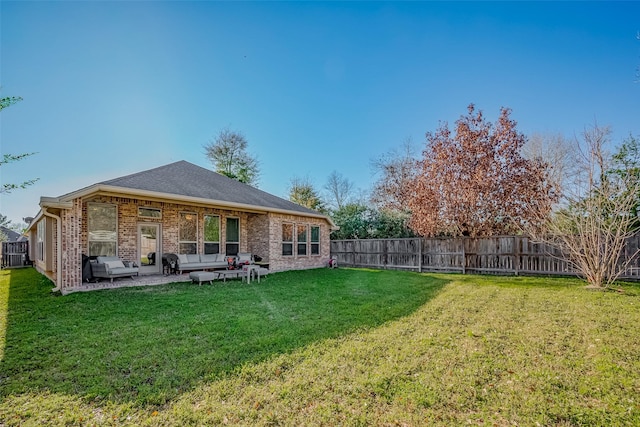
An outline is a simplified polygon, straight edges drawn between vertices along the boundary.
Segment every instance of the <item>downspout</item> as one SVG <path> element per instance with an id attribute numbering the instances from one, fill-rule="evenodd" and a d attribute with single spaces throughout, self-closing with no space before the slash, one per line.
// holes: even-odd
<path id="1" fill-rule="evenodd" d="M 48 212 L 46 207 L 41 209 L 45 216 L 50 217 L 56 220 L 57 231 L 56 248 L 57 255 L 56 276 L 57 276 L 56 283 L 56 287 L 52 289 L 52 292 L 61 291 L 62 273 L 62 249 L 61 242 L 62 236 L 61 221 L 60 217 L 49 212 Z"/>

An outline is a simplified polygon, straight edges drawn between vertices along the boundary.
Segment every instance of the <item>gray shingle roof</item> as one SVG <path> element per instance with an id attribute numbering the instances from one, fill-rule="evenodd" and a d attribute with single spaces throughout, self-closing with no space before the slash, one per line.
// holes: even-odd
<path id="1" fill-rule="evenodd" d="M 297 213 L 319 215 L 317 212 L 222 175 L 185 161 L 179 161 L 174 163 L 99 183 L 99 184 L 132 189 L 185 196 L 224 202 L 228 202 L 295 212 Z"/>
<path id="2" fill-rule="evenodd" d="M 0 232 L 4 234 L 7 238 L 6 242 L 7 241 L 10 242 L 15 242 L 21 240 L 22 235 L 6 227 L 2 226 L 0 226 Z"/>

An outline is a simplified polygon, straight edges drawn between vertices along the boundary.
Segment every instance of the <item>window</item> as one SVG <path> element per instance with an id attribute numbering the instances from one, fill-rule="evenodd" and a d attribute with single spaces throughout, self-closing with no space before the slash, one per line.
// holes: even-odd
<path id="1" fill-rule="evenodd" d="M 282 256 L 289 256 L 293 255 L 293 224 L 288 224 L 284 223 L 286 224 L 282 224 Z"/>
<path id="2" fill-rule="evenodd" d="M 204 215 L 204 225 L 203 229 L 204 235 L 204 254 L 215 254 L 219 253 L 220 249 L 220 217 L 211 215 Z"/>
<path id="3" fill-rule="evenodd" d="M 237 255 L 239 251 L 240 233 L 240 226 L 238 218 L 226 218 L 226 247 L 225 251 L 226 255 Z"/>
<path id="4" fill-rule="evenodd" d="M 186 212 L 180 212 L 179 217 L 179 253 L 184 254 L 197 254 L 197 214 Z"/>
<path id="5" fill-rule="evenodd" d="M 146 218 L 161 219 L 162 217 L 162 213 L 160 209 L 153 208 L 139 207 L 138 210 L 138 216 L 142 218 Z"/>
<path id="6" fill-rule="evenodd" d="M 117 206 L 106 204 L 88 204 L 87 208 L 88 222 L 88 230 L 89 256 L 117 256 Z"/>
<path id="7" fill-rule="evenodd" d="M 297 225 L 297 254 L 302 256 L 307 255 L 307 225 Z"/>
<path id="8" fill-rule="evenodd" d="M 320 253 L 320 227 L 318 226 L 311 226 L 311 255 L 319 255 Z"/>
<path id="9" fill-rule="evenodd" d="M 36 252 L 37 250 L 36 256 L 39 261 L 44 261 L 44 255 L 45 251 L 44 250 L 45 228 L 45 221 L 43 218 L 37 225 L 37 243 Z"/>

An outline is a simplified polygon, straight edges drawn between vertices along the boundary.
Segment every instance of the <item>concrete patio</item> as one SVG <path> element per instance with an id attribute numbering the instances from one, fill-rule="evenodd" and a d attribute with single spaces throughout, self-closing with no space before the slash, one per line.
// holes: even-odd
<path id="1" fill-rule="evenodd" d="M 188 272 L 183 274 L 159 275 L 149 275 L 135 276 L 133 279 L 129 277 L 117 278 L 112 282 L 108 280 L 99 280 L 95 282 L 83 282 L 82 286 L 75 287 L 64 292 L 65 296 L 67 293 L 90 291 L 104 289 L 112 289 L 126 287 L 151 286 L 173 283 L 191 282 Z"/>

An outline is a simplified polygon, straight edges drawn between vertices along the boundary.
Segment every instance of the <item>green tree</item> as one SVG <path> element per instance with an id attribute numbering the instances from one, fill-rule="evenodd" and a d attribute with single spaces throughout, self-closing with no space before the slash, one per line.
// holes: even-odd
<path id="1" fill-rule="evenodd" d="M 335 223 L 340 229 L 331 233 L 331 238 L 336 240 L 349 239 L 365 239 L 371 237 L 371 231 L 372 213 L 369 207 L 360 203 L 350 203 L 333 212 L 332 217 Z"/>
<path id="2" fill-rule="evenodd" d="M 9 228 L 12 226 L 11 221 L 4 215 L 0 214 L 0 227 Z M 7 240 L 7 237 L 5 233 L 0 229 L 0 242 L 3 242 Z"/>
<path id="3" fill-rule="evenodd" d="M 308 178 L 293 177 L 290 182 L 289 193 L 289 200 L 302 206 L 321 212 L 325 212 L 326 210 L 324 202 L 320 196 L 319 193 Z"/>
<path id="4" fill-rule="evenodd" d="M 416 235 L 409 226 L 410 216 L 409 212 L 385 209 L 380 209 L 372 212 L 371 228 L 371 238 L 403 238 L 416 237 Z"/>
<path id="5" fill-rule="evenodd" d="M 332 212 L 331 216 L 335 223 L 340 229 L 332 233 L 331 238 L 335 240 L 348 239 L 366 239 L 399 238 L 414 237 L 416 236 L 409 226 L 410 215 L 408 213 L 389 209 L 378 209 L 363 203 L 355 202 L 344 205 L 342 208 Z"/>
<path id="6" fill-rule="evenodd" d="M 609 169 L 608 174 L 613 176 L 617 180 L 625 185 L 623 196 L 637 188 L 640 182 L 640 140 L 630 135 L 622 144 L 618 150 L 612 157 L 611 167 Z M 635 229 L 640 228 L 640 197 L 634 201 L 629 214 L 635 221 L 630 225 Z"/>
<path id="7" fill-rule="evenodd" d="M 239 132 L 224 128 L 220 132 L 215 139 L 204 146 L 206 155 L 213 165 L 216 172 L 249 185 L 257 186 L 258 179 L 260 174 L 258 160 L 247 152 L 248 142 L 243 134 Z"/>
<path id="8" fill-rule="evenodd" d="M 35 183 L 39 178 L 28 180 L 18 184 L 8 183 L 3 183 L 0 189 L 0 194 L 5 194 L 17 189 L 23 189 Z M 4 154 L 0 162 L 0 166 L 21 160 L 36 153 L 27 153 L 18 155 Z M 22 97 L 6 97 L 4 98 L 0 98 L 0 111 L 22 100 Z"/>

